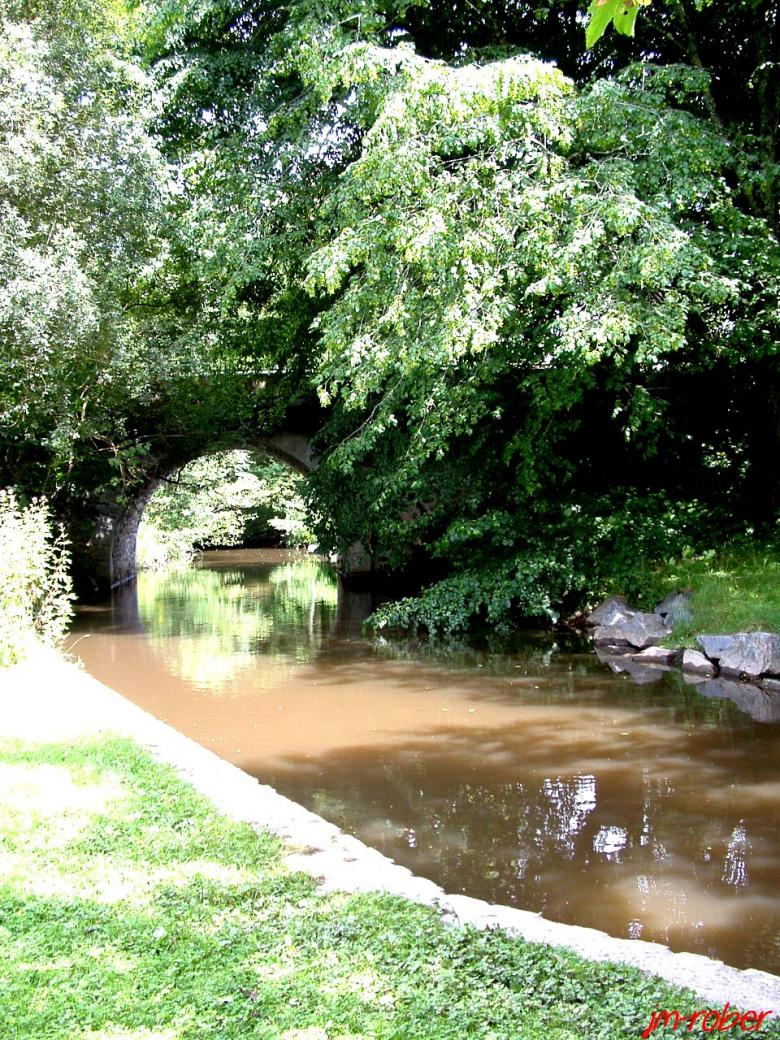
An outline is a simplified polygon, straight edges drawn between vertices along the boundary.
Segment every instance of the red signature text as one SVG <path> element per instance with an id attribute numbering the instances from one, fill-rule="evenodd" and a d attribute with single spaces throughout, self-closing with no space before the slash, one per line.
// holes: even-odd
<path id="1" fill-rule="evenodd" d="M 696 1028 L 700 1028 L 705 1032 L 723 1032 L 737 1028 L 744 1032 L 757 1032 L 761 1027 L 765 1019 L 774 1012 L 770 1011 L 759 1012 L 752 1010 L 741 1012 L 731 1009 L 727 1002 L 721 1010 L 711 1009 L 697 1011 L 684 1015 L 675 1010 L 656 1010 L 651 1013 L 649 1024 L 641 1034 L 643 1038 L 647 1038 L 660 1026 L 669 1027 L 674 1031 L 681 1027 L 691 1032 Z"/>

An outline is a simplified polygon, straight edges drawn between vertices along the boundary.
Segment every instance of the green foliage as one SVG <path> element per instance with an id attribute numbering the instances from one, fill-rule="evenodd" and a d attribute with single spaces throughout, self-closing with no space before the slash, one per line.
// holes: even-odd
<path id="1" fill-rule="evenodd" d="M 525 943 L 498 929 L 485 932 L 444 925 L 433 910 L 385 895 L 323 892 L 309 879 L 284 868 L 279 841 L 221 817 L 211 804 L 126 740 L 1 749 L 6 793 L 0 805 L 0 824 L 7 861 L 0 892 L 5 952 L 0 969 L 0 1011 L 9 1033 L 33 1040 L 70 1040 L 75 1035 L 180 1036 L 184 1040 L 259 1038 L 396 1037 L 405 1040 L 453 1040 L 478 1036 L 501 1040 L 571 1040 L 575 1037 L 628 1038 L 639 1036 L 655 1006 L 693 1010 L 694 996 L 624 966 L 583 961 L 568 951 Z M 56 804 L 48 799 L 56 783 Z"/>
<path id="2" fill-rule="evenodd" d="M 160 221 L 161 194 L 165 189 L 165 169 L 145 129 L 146 90 L 140 70 L 117 55 L 95 47 L 72 26 L 59 21 L 50 30 L 38 23 L 5 21 L 0 29 L 0 176 L 4 184 L 0 244 L 0 408 L 14 437 L 45 445 L 64 466 L 72 457 L 74 440 L 100 431 L 110 389 L 146 390 L 147 359 L 135 333 L 134 315 L 129 309 L 131 286 L 152 273 L 161 244 L 154 232 Z"/>
<path id="3" fill-rule="evenodd" d="M 714 517 L 697 502 L 671 502 L 661 495 L 637 495 L 629 488 L 615 488 L 612 494 L 570 503 L 560 509 L 542 505 L 521 517 L 498 511 L 474 520 L 456 520 L 435 545 L 437 554 L 448 560 L 455 574 L 425 589 L 420 595 L 384 605 L 367 622 L 374 630 L 389 627 L 448 634 L 486 623 L 500 633 L 525 618 L 550 624 L 598 601 L 610 592 L 623 592 L 652 606 L 664 593 L 649 603 L 647 574 L 660 558 L 694 544 L 706 545 Z"/>
<path id="4" fill-rule="evenodd" d="M 138 533 L 138 562 L 141 567 L 154 568 L 189 560 L 199 548 L 242 544 L 250 529 L 254 539 L 281 540 L 286 546 L 307 545 L 312 539 L 306 520 L 302 492 L 303 478 L 288 467 L 269 458 L 255 458 L 247 451 L 229 451 L 202 457 L 182 468 L 161 484 L 150 500 Z"/>
<path id="5" fill-rule="evenodd" d="M 587 516 L 598 512 L 599 455 L 619 454 L 625 464 L 649 474 L 670 437 L 691 441 L 675 383 L 719 368 L 739 376 L 748 357 L 758 364 L 774 353 L 780 252 L 765 225 L 741 213 L 725 183 L 730 148 L 707 124 L 666 101 L 672 86 L 681 96 L 693 86 L 688 79 L 636 70 L 577 94 L 556 70 L 527 59 L 453 69 L 409 57 L 398 58 L 398 73 L 357 160 L 346 170 L 325 215 L 333 228 L 331 242 L 311 255 L 308 285 L 330 304 L 317 321 L 323 349 L 317 376 L 323 401 L 337 401 L 337 423 L 315 481 L 342 531 L 358 532 L 341 510 L 357 512 L 381 554 L 398 559 L 401 546 L 422 539 L 446 556 L 441 526 L 479 523 L 499 510 L 538 521 L 531 540 L 522 521 L 509 524 L 509 538 L 491 543 L 492 554 L 425 595 L 417 620 L 434 627 L 461 627 L 467 615 L 496 619 L 514 607 L 529 614 L 555 615 L 567 598 L 600 587 L 610 553 L 596 569 L 590 561 L 605 540 Z M 370 494 L 341 506 L 335 489 L 355 475 Z M 566 536 L 541 502 L 558 505 L 571 519 Z M 638 532 L 613 493 L 609 506 L 636 537 Z M 412 523 L 398 522 L 411 500 L 426 504 Z M 708 444 L 691 465 L 707 466 Z"/>
<path id="6" fill-rule="evenodd" d="M 469 628 L 476 620 L 485 621 L 499 632 L 506 631 L 514 615 L 557 621 L 558 607 L 577 580 L 570 559 L 560 558 L 553 547 L 546 555 L 530 553 L 497 566 L 486 565 L 478 569 L 466 569 L 436 584 L 417 597 L 403 599 L 380 608 L 370 619 L 370 626 L 380 630 L 386 626 L 415 630 L 421 626 L 433 634 L 448 634 Z"/>
<path id="7" fill-rule="evenodd" d="M 586 517 L 624 513 L 616 481 L 632 495 L 709 508 L 730 499 L 737 520 L 770 521 L 779 504 L 776 371 L 780 287 L 778 126 L 780 90 L 766 3 L 653 4 L 637 40 L 630 38 L 639 1 L 595 3 L 589 36 L 614 22 L 595 50 L 583 51 L 579 0 L 489 4 L 371 0 L 284 4 L 254 0 L 170 0 L 153 6 L 94 0 L 4 1 L 0 53 L 0 171 L 6 186 L 0 205 L 0 462 L 9 482 L 61 491 L 60 509 L 74 511 L 124 483 L 130 495 L 174 442 L 213 444 L 215 432 L 280 428 L 287 408 L 316 391 L 328 412 L 318 440 L 320 464 L 306 495 L 318 542 L 329 551 L 360 541 L 380 564 L 402 565 L 413 554 L 448 568 L 453 622 L 466 614 L 499 617 L 504 603 L 551 616 L 604 583 L 605 565 L 591 565 L 600 537 Z M 486 525 L 491 550 L 466 560 L 451 535 L 460 525 Z"/>
<path id="8" fill-rule="evenodd" d="M 0 490 L 0 668 L 22 661 L 38 641 L 54 645 L 64 635 L 71 617 L 71 585 L 68 573 L 69 556 L 64 536 L 53 529 L 47 505 L 43 500 L 34 500 L 23 508 L 10 490 Z"/>
<path id="9" fill-rule="evenodd" d="M 310 257 L 308 287 L 332 300 L 318 320 L 322 353 L 317 376 L 325 402 L 339 396 L 346 409 L 358 412 L 371 404 L 370 418 L 331 461 L 349 466 L 391 425 L 404 421 L 415 431 L 406 449 L 416 462 L 445 455 L 455 434 L 467 434 L 497 409 L 489 389 L 504 372 L 530 397 L 530 436 L 580 401 L 598 366 L 607 362 L 627 436 L 651 436 L 663 403 L 649 400 L 652 375 L 688 349 L 695 318 L 699 343 L 697 362 L 731 351 L 742 359 L 748 342 L 729 333 L 733 323 L 754 325 L 749 309 L 754 297 L 761 300 L 761 320 L 776 324 L 777 248 L 764 228 L 740 216 L 723 181 L 729 161 L 727 144 L 686 113 L 666 107 L 635 83 L 601 82 L 578 98 L 558 71 L 535 61 L 517 59 L 458 70 L 405 58 L 358 160 L 347 169 L 326 212 L 333 240 Z M 747 255 L 768 255 L 769 293 L 747 263 Z M 760 357 L 770 346 L 760 333 L 751 350 Z M 531 453 L 530 437 L 519 435 L 517 447 Z"/>
<path id="10" fill-rule="evenodd" d="M 779 334 L 780 251 L 765 210 L 751 202 L 759 150 L 735 143 L 713 117 L 712 82 L 696 60 L 685 66 L 653 40 L 656 65 L 610 58 L 609 73 L 582 85 L 579 60 L 565 50 L 555 12 L 576 10 L 565 3 L 548 5 L 554 53 L 573 74 L 570 79 L 550 62 L 513 54 L 527 29 L 523 4 L 504 13 L 518 44 L 505 47 L 491 14 L 427 3 L 400 8 L 368 3 L 355 21 L 339 4 L 287 7 L 215 1 L 196 7 L 172 4 L 148 37 L 167 99 L 162 121 L 172 150 L 183 159 L 215 301 L 247 320 L 238 355 L 297 362 L 331 415 L 318 440 L 320 463 L 308 491 L 321 546 L 343 551 L 359 540 L 381 565 L 434 556 L 450 577 L 425 599 L 425 625 L 460 628 L 467 617 L 506 620 L 521 610 L 551 617 L 604 588 L 610 565 L 618 578 L 630 573 L 632 560 L 680 544 L 687 511 L 718 510 L 716 499 L 731 496 L 739 522 L 754 505 L 765 520 L 776 506 L 777 481 L 762 477 L 774 406 L 765 398 Z M 655 509 L 641 524 L 626 502 L 644 499 Z M 467 528 L 484 528 L 485 542 L 453 537 Z M 669 29 L 676 16 L 665 7 L 652 11 Z M 705 415 L 706 397 L 723 403 Z M 431 27 L 440 15 L 440 46 Z M 301 297 L 301 267 L 310 302 Z"/>
<path id="11" fill-rule="evenodd" d="M 600 39 L 611 22 L 617 32 L 627 36 L 634 36 L 636 19 L 639 7 L 648 5 L 651 0 L 592 0 L 589 9 L 589 18 L 586 30 L 586 46 L 590 48 Z"/>
<path id="12" fill-rule="evenodd" d="M 214 344 L 197 330 L 187 337 L 183 328 L 194 307 L 185 249 L 172 218 L 180 202 L 173 170 L 163 159 L 148 126 L 157 104 L 151 80 L 130 52 L 133 17 L 115 0 L 58 0 L 54 4 L 5 1 L 0 6 L 0 175 L 3 185 L 0 212 L 0 482 L 13 483 L 31 493 L 45 491 L 61 514 L 80 515 L 94 509 L 102 491 L 127 480 L 171 421 L 164 414 L 172 399 L 188 401 L 187 415 L 201 407 L 202 395 L 192 393 L 192 381 L 210 369 Z M 187 382 L 186 394 L 171 390 Z"/>

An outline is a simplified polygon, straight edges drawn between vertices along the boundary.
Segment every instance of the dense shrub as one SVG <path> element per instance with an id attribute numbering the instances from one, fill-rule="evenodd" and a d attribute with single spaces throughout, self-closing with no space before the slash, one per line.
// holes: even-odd
<path id="1" fill-rule="evenodd" d="M 20 505 L 11 490 L 0 490 L 0 666 L 8 666 L 23 659 L 37 640 L 55 644 L 65 633 L 71 614 L 72 591 L 68 569 L 69 555 L 63 534 L 54 530 L 47 506 L 43 500 L 33 500 L 26 508 Z"/>
<path id="2" fill-rule="evenodd" d="M 368 619 L 372 628 L 424 629 L 431 633 L 444 634 L 466 630 L 483 622 L 498 630 L 507 630 L 522 619 L 553 623 L 592 605 L 609 593 L 621 592 L 648 609 L 669 590 L 656 575 L 657 561 L 696 555 L 710 544 L 713 513 L 695 501 L 673 502 L 661 493 L 640 495 L 628 489 L 616 488 L 611 495 L 595 496 L 557 508 L 541 502 L 535 510 L 522 514 L 496 510 L 479 518 L 453 522 L 434 547 L 455 573 L 423 590 L 420 595 L 384 605 Z M 728 518 L 718 515 L 715 525 L 720 532 L 728 529 Z"/>

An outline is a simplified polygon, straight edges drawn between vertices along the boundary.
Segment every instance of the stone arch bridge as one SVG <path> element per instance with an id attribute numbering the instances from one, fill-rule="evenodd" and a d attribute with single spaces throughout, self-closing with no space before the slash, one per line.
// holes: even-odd
<path id="1" fill-rule="evenodd" d="M 230 429 L 230 423 L 217 423 L 213 428 L 168 436 L 160 434 L 154 450 L 141 468 L 123 488 L 103 494 L 93 506 L 92 515 L 81 519 L 85 537 L 74 537 L 74 566 L 78 588 L 84 593 L 103 593 L 127 584 L 136 576 L 136 546 L 138 529 L 147 505 L 157 488 L 174 472 L 195 459 L 221 451 L 240 449 L 264 453 L 286 464 L 303 475 L 309 475 L 317 466 L 312 444 L 313 437 L 324 421 L 325 414 L 316 399 L 287 409 L 284 420 L 276 431 L 260 430 L 252 423 L 236 423 L 236 429 Z M 372 560 L 357 542 L 339 562 L 343 571 L 357 579 L 372 572 Z"/>

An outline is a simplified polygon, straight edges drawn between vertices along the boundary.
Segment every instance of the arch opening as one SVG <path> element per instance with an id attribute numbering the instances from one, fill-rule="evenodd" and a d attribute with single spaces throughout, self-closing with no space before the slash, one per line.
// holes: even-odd
<path id="1" fill-rule="evenodd" d="M 309 548 L 316 542 L 304 496 L 304 475 L 265 450 L 243 448 L 217 451 L 202 455 L 158 481 L 142 512 L 136 537 L 136 566 L 140 569 L 156 569 L 188 560 L 199 551 L 207 548 L 262 547 Z"/>
<path id="2" fill-rule="evenodd" d="M 266 485 L 265 499 L 272 500 L 296 499 L 289 510 L 282 510 L 280 538 L 302 544 L 309 532 L 305 531 L 306 513 L 300 492 L 302 482 L 315 467 L 308 437 L 295 433 L 281 433 L 248 445 L 243 439 L 230 442 L 222 441 L 211 448 L 200 446 L 197 453 L 164 463 L 159 459 L 154 473 L 110 524 L 109 538 L 98 537 L 108 547 L 107 574 L 111 588 L 117 588 L 136 577 L 138 566 L 137 552 L 139 529 L 154 497 L 161 489 L 170 488 L 181 480 L 176 476 L 189 467 L 217 456 L 233 456 L 233 469 L 243 469 L 244 473 L 253 466 L 257 469 L 275 467 L 270 490 Z M 221 544 L 242 544 L 241 539 L 235 540 L 236 525 L 225 524 Z M 195 531 L 194 544 L 220 544 L 211 539 L 205 529 L 201 538 Z M 247 506 L 246 493 L 258 491 L 257 480 L 248 482 L 242 506 Z M 244 463 L 236 465 L 237 456 L 243 457 Z M 154 548 L 148 545 L 148 551 L 153 560 Z M 176 539 L 170 538 L 171 546 Z M 176 510 L 173 506 L 174 522 Z"/>
<path id="3" fill-rule="evenodd" d="M 174 458 L 156 458 L 154 467 L 145 483 L 139 482 L 135 495 L 129 504 L 121 504 L 119 499 L 108 501 L 94 523 L 91 536 L 83 545 L 82 564 L 93 583 L 94 593 L 99 594 L 100 589 L 116 589 L 133 580 L 137 573 L 136 553 L 139 527 L 150 500 L 161 485 L 166 483 L 171 476 L 195 460 L 222 452 L 243 451 L 255 457 L 262 455 L 276 460 L 304 478 L 315 470 L 316 462 L 308 435 L 294 432 L 282 432 L 248 442 L 245 437 L 223 438 L 209 449 L 202 442 L 188 455 L 179 449 Z M 374 558 L 361 543 L 355 542 L 336 560 L 341 576 L 353 584 L 372 583 L 376 574 Z"/>

